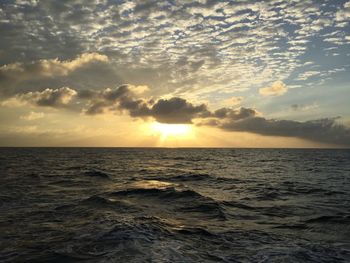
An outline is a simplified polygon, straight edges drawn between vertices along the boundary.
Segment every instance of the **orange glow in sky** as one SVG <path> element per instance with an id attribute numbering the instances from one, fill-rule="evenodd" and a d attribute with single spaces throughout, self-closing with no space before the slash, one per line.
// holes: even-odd
<path id="1" fill-rule="evenodd" d="M 188 124 L 167 124 L 155 122 L 154 122 L 149 125 L 149 129 L 151 133 L 151 134 L 155 135 L 159 137 L 159 144 L 162 145 L 167 145 L 167 144 L 172 142 L 181 140 L 182 141 L 190 140 L 195 138 L 195 135 L 194 130 L 192 125 Z"/>

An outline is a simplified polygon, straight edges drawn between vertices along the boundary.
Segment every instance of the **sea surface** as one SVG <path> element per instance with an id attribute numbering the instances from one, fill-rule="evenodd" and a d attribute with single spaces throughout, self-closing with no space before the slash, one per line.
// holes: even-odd
<path id="1" fill-rule="evenodd" d="M 288 149 L 167 149 L 126 148 L 0 148 L 0 262 L 350 262 L 350 150 Z"/>

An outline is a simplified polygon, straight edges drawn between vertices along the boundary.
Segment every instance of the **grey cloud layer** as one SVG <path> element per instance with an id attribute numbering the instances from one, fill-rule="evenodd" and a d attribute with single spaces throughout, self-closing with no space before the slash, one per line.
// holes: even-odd
<path id="1" fill-rule="evenodd" d="M 322 142 L 350 146 L 350 129 L 340 124 L 336 123 L 336 118 L 328 118 L 303 122 L 301 122 L 290 120 L 279 120 L 267 119 L 263 117 L 249 117 L 251 118 L 246 118 L 236 121 L 231 119 L 221 123 L 215 123 L 219 127 L 229 131 L 243 131 L 272 136 L 278 136 L 297 137 Z"/>
<path id="2" fill-rule="evenodd" d="M 184 99 L 177 97 L 173 97 L 168 99 L 146 100 L 142 98 L 134 91 L 137 87 L 130 85 L 123 85 L 115 89 L 106 89 L 98 92 L 86 90 L 77 92 L 68 88 L 63 88 L 55 90 L 47 89 L 41 92 L 29 93 L 15 96 L 20 100 L 29 102 L 37 106 L 63 107 L 72 102 L 73 97 L 86 102 L 86 107 L 82 110 L 88 115 L 94 115 L 109 112 L 120 114 L 119 113 L 125 110 L 131 117 L 142 118 L 152 118 L 159 122 L 173 124 L 178 123 L 192 123 L 194 119 L 198 125 L 205 125 L 217 127 L 229 131 L 242 131 L 265 135 L 276 136 L 297 137 L 322 142 L 347 146 L 350 146 L 350 128 L 344 126 L 336 122 L 337 118 L 327 118 L 302 122 L 290 120 L 281 120 L 267 119 L 254 109 L 241 107 L 236 109 L 228 108 L 222 108 L 214 111 L 210 111 L 205 104 L 196 105 Z"/>

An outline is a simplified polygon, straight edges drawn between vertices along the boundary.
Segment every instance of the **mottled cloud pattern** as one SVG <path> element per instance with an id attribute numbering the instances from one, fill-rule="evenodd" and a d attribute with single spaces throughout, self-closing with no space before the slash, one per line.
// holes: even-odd
<path id="1" fill-rule="evenodd" d="M 349 13 L 350 2 L 329 0 L 315 1 L 296 0 L 242 1 L 213 0 L 203 1 L 115 1 L 97 0 L 85 1 L 81 0 L 67 1 L 26 1 L 1 1 L 0 6 L 0 57 L 2 65 L 10 65 L 16 63 L 25 63 L 29 69 L 34 71 L 39 67 L 47 67 L 42 74 L 49 74 L 53 71 L 64 75 L 70 70 L 77 70 L 74 64 L 61 65 L 54 59 L 73 60 L 78 54 L 96 52 L 110 57 L 115 83 L 147 82 L 146 85 L 158 84 L 154 91 L 160 94 L 165 90 L 182 94 L 201 94 L 203 89 L 212 96 L 217 96 L 216 92 L 223 92 L 231 94 L 235 91 L 260 87 L 266 87 L 275 81 L 280 80 L 287 84 L 299 85 L 303 78 L 298 79 L 297 74 L 303 77 L 305 72 L 316 72 L 322 79 L 308 78 L 306 85 L 313 85 L 322 83 L 336 74 L 333 65 L 326 66 L 320 65 L 318 59 L 307 55 L 308 51 L 316 49 L 330 60 L 340 52 L 346 57 L 337 64 L 337 70 L 343 70 L 347 68 L 346 58 L 349 42 Z M 88 57 L 87 60 L 94 59 L 105 60 L 105 57 Z M 42 61 L 38 64 L 27 65 L 31 61 Z M 119 73 L 126 78 L 117 82 Z M 109 73 L 107 78 L 114 78 Z"/>

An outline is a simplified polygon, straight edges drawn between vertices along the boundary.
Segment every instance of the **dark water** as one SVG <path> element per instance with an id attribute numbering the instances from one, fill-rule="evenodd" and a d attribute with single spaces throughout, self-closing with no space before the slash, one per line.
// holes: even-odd
<path id="1" fill-rule="evenodd" d="M 96 149 L 82 148 L 69 149 L 47 148 L 7 149 L 1 148 L 0 153 L 0 262 L 230 262 L 350 262 L 350 150 L 274 150 L 252 149 Z"/>

